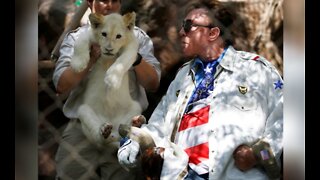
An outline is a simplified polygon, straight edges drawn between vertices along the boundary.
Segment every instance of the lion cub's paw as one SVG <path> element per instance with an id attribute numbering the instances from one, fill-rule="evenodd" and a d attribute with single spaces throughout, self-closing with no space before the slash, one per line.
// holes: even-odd
<path id="1" fill-rule="evenodd" d="M 88 53 L 82 53 L 78 55 L 75 55 L 71 61 L 71 66 L 74 71 L 79 72 L 83 71 L 87 66 L 89 62 L 90 57 Z"/>
<path id="2" fill-rule="evenodd" d="M 119 89 L 121 85 L 122 81 L 121 83 L 122 79 L 122 75 L 117 74 L 119 73 L 113 72 L 115 73 L 108 71 L 107 72 L 105 76 L 104 81 L 106 84 L 108 88 L 115 89 Z"/>
<path id="3" fill-rule="evenodd" d="M 108 123 L 104 123 L 104 125 L 103 123 L 100 129 L 101 134 L 105 139 L 109 137 L 111 133 L 113 128 L 112 124 Z"/>
<path id="4" fill-rule="evenodd" d="M 142 124 L 146 124 L 146 120 L 145 116 L 141 115 L 136 115 L 138 116 L 134 116 L 131 120 L 132 120 L 131 124 L 133 125 L 131 126 L 138 127 L 140 128 L 142 125 Z"/>

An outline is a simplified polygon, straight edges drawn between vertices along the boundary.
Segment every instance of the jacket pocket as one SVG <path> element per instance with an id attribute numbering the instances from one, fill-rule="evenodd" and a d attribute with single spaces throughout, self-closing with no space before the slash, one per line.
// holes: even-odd
<path id="1" fill-rule="evenodd" d="M 257 109 L 257 99 L 254 94 L 257 90 L 256 88 L 243 85 L 237 85 L 230 91 L 230 95 L 228 95 L 228 101 L 229 105 L 233 106 L 242 111 L 248 111 Z"/>

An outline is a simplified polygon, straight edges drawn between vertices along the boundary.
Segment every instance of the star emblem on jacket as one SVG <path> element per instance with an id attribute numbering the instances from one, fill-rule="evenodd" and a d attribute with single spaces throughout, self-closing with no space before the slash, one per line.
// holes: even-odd
<path id="1" fill-rule="evenodd" d="M 275 87 L 275 89 L 280 88 L 278 89 L 282 89 L 283 84 L 279 79 L 278 81 L 274 83 Z"/>
<path id="2" fill-rule="evenodd" d="M 204 69 L 206 75 L 207 74 L 211 74 L 212 73 L 212 69 L 214 68 L 208 66 Z"/>

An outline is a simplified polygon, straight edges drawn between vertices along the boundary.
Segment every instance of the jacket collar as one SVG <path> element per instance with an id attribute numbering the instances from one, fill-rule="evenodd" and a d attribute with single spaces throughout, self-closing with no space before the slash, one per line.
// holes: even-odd
<path id="1" fill-rule="evenodd" d="M 228 46 L 224 56 L 219 63 L 219 65 L 217 67 L 217 72 L 220 72 L 222 70 L 221 68 L 231 71 L 234 71 L 234 64 L 236 57 L 237 51 L 231 45 L 229 46 Z M 190 71 L 189 72 L 189 76 L 191 73 L 194 77 L 195 73 L 194 70 L 194 66 L 196 58 L 194 58 L 191 60 L 184 64 L 186 65 L 189 64 Z"/>
<path id="2" fill-rule="evenodd" d="M 223 68 L 228 70 L 230 71 L 234 71 L 234 62 L 236 58 L 236 50 L 231 46 L 229 46 L 226 51 L 225 55 L 224 56 L 220 62 L 220 64 Z"/>

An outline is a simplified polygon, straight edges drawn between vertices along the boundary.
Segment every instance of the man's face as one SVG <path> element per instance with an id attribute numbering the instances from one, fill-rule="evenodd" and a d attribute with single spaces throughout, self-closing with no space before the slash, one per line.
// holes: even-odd
<path id="1" fill-rule="evenodd" d="M 184 56 L 189 57 L 193 57 L 205 53 L 207 44 L 208 44 L 208 38 L 210 30 L 209 26 L 210 22 L 210 21 L 209 17 L 205 14 L 206 10 L 204 9 L 195 9 L 191 11 L 190 11 L 186 17 L 185 18 L 182 27 L 179 32 L 179 34 L 181 38 L 181 45 Z"/>
<path id="2" fill-rule="evenodd" d="M 107 15 L 113 13 L 119 13 L 120 11 L 121 5 L 120 0 L 93 0 L 93 2 L 88 4 L 91 9 L 93 14 L 94 13 L 98 13 L 103 15 Z"/>

